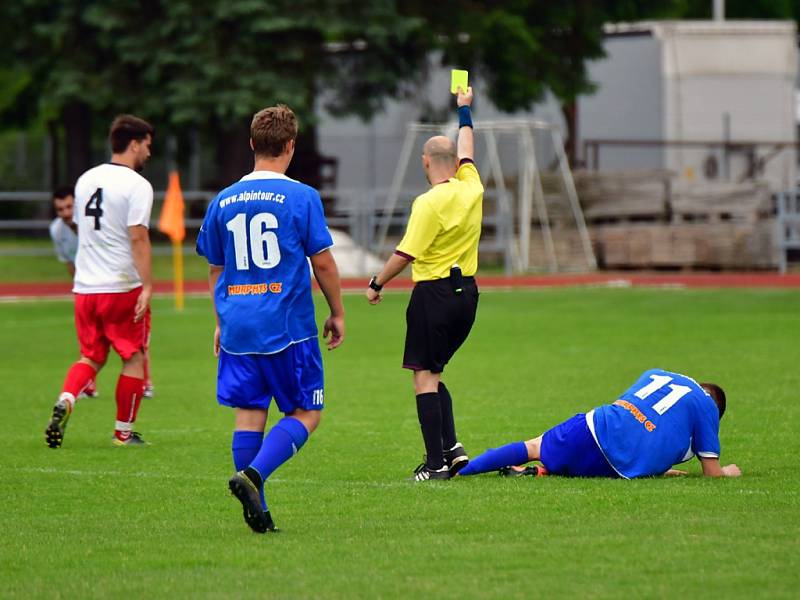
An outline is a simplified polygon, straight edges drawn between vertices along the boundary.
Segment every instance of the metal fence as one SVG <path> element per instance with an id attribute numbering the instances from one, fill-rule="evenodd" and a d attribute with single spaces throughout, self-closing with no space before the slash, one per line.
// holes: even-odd
<path id="1" fill-rule="evenodd" d="M 592 270 L 597 266 L 558 129 L 545 122 L 529 120 L 499 121 L 478 122 L 475 126 L 476 155 L 484 184 L 483 229 L 479 247 L 482 264 L 501 265 L 507 274 L 535 269 L 556 271 L 567 268 L 557 255 L 558 247 L 571 242 L 570 232 L 575 231 L 575 244 L 581 256 L 580 268 Z M 428 189 L 422 186 L 417 170 L 409 168 L 411 154 L 420 136 L 437 133 L 453 135 L 457 129 L 453 123 L 435 124 L 409 123 L 390 187 L 375 188 L 333 188 L 320 190 L 329 226 L 348 234 L 356 245 L 372 254 L 384 257 L 391 253 L 404 232 L 413 199 Z M 51 194 L 47 192 L 0 192 L 0 232 L 35 232 L 42 237 L 52 220 L 50 207 Z M 217 192 L 204 190 L 187 190 L 182 193 L 187 206 L 186 224 L 190 236 L 199 229 L 207 205 Z M 38 203 L 37 210 L 17 211 L 15 218 L 9 218 L 13 211 L 4 210 L 4 203 Z M 43 253 L 42 248 L 0 246 L 0 254 L 21 254 Z M 156 226 L 164 195 L 163 191 L 155 193 L 152 224 Z M 553 227 L 553 209 L 570 216 L 568 222 L 562 219 Z M 39 218 L 26 218 L 33 213 Z"/>
<path id="2" fill-rule="evenodd" d="M 787 265 L 790 253 L 800 252 L 800 189 L 795 189 L 789 192 L 780 193 L 777 197 L 778 212 L 777 223 L 778 229 L 777 236 L 779 248 L 779 271 L 784 274 L 787 270 Z"/>

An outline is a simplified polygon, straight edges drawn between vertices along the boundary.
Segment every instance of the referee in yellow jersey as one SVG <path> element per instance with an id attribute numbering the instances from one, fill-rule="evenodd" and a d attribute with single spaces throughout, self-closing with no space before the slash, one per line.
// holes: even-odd
<path id="1" fill-rule="evenodd" d="M 470 87 L 464 92 L 460 87 L 457 96 L 459 125 L 457 145 L 444 135 L 430 138 L 423 147 L 422 164 L 431 189 L 415 199 L 405 235 L 378 275 L 371 279 L 365 295 L 371 304 L 379 304 L 383 287 L 410 263 L 415 284 L 406 313 L 407 327 L 403 366 L 413 371 L 418 415 L 426 451 L 426 459 L 415 471 L 415 480 L 449 479 L 468 463 L 468 456 L 456 436 L 451 396 L 440 378 L 445 366 L 468 336 L 475 319 L 479 293 L 474 278 L 477 268 L 478 246 L 481 231 L 483 186 L 473 161 L 474 145 L 470 108 L 474 93 Z"/>

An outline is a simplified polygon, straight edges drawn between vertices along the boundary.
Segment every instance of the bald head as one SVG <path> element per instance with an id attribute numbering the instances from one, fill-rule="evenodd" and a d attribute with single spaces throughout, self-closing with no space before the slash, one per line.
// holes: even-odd
<path id="1" fill-rule="evenodd" d="M 433 185 L 445 181 L 454 176 L 458 167 L 457 152 L 456 145 L 448 138 L 444 136 L 435 136 L 427 140 L 423 147 L 422 164 L 427 180 Z"/>
<path id="2" fill-rule="evenodd" d="M 456 147 L 453 141 L 444 136 L 433 136 L 424 145 L 423 152 L 432 162 L 437 163 L 451 164 L 455 162 L 457 157 L 456 151 Z"/>

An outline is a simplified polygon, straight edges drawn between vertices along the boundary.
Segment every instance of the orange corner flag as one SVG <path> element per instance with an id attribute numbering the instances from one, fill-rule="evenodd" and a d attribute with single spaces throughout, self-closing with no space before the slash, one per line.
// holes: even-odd
<path id="1" fill-rule="evenodd" d="M 169 181 L 158 225 L 158 229 L 169 237 L 174 242 L 182 242 L 185 237 L 184 210 L 184 201 L 180 185 L 179 176 L 177 171 L 172 171 L 169 176 Z"/>
<path id="2" fill-rule="evenodd" d="M 184 208 L 184 201 L 177 171 L 172 171 L 169 176 L 169 182 L 165 195 L 164 202 L 159 220 L 158 229 L 169 237 L 172 241 L 173 253 L 174 281 L 175 305 L 177 310 L 183 310 L 184 305 L 183 280 L 184 276 L 183 269 L 183 252 L 182 243 L 185 237 Z"/>

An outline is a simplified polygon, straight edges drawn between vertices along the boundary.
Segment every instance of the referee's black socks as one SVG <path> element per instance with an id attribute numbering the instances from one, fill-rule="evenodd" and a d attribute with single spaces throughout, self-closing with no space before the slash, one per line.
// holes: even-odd
<path id="1" fill-rule="evenodd" d="M 439 394 L 435 392 L 419 394 L 416 397 L 417 411 L 427 455 L 426 464 L 430 469 L 438 470 L 444 466 L 444 459 L 442 437 L 442 411 Z"/>
<path id="2" fill-rule="evenodd" d="M 452 399 L 448 390 L 443 382 L 440 382 L 438 386 L 438 394 L 441 408 L 442 428 L 442 441 L 444 450 L 451 450 L 457 443 L 452 404 Z"/>

